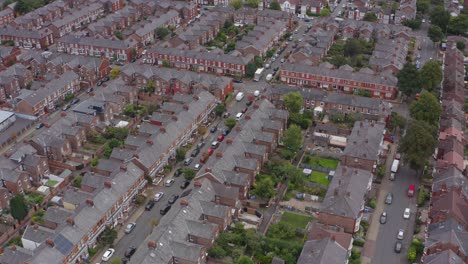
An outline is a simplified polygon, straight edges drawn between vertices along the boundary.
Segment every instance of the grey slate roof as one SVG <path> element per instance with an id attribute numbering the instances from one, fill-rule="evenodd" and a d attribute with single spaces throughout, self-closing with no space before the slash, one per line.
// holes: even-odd
<path id="1" fill-rule="evenodd" d="M 444 250 L 444 251 L 424 256 L 424 263 L 427 264 L 461 264 L 465 263 L 458 255 L 451 250 Z"/>
<path id="2" fill-rule="evenodd" d="M 364 196 L 368 190 L 368 186 L 372 179 L 372 175 L 369 171 L 347 167 L 339 165 L 335 171 L 335 175 L 324 198 L 322 206 L 322 212 L 343 216 L 355 219 L 359 216 L 361 210 L 364 202 Z"/>
<path id="3" fill-rule="evenodd" d="M 378 160 L 378 155 L 380 151 L 381 145 L 383 138 L 385 128 L 385 124 L 381 123 L 373 123 L 366 121 L 359 121 L 355 123 L 351 135 L 347 139 L 347 145 L 342 154 L 350 157 L 363 158 L 371 160 Z"/>
<path id="4" fill-rule="evenodd" d="M 342 263 L 342 264 L 347 263 L 348 254 L 347 249 L 344 248 L 330 237 L 319 240 L 308 240 L 304 245 L 303 249 L 299 258 L 296 264 L 324 264 L 333 263 L 337 264 Z"/>
<path id="5" fill-rule="evenodd" d="M 83 45 L 87 45 L 92 47 L 107 48 L 126 50 L 126 49 L 136 47 L 138 43 L 136 41 L 132 41 L 132 39 L 128 40 L 116 40 L 100 38 L 85 37 L 81 36 L 79 37 L 72 35 L 68 35 L 56 40 L 57 43 L 74 44 Z"/>
<path id="6" fill-rule="evenodd" d="M 82 185 L 91 187 L 97 189 L 99 189 L 103 187 L 105 181 L 111 179 L 108 177 L 97 174 L 87 173 L 83 176 L 82 181 Z M 119 167 L 119 165 L 117 165 L 117 170 Z M 102 161 L 101 159 L 100 163 Z"/>
<path id="7" fill-rule="evenodd" d="M 456 188 L 461 187 L 462 192 L 468 197 L 468 182 L 465 176 L 454 166 L 450 166 L 444 169 L 439 169 L 434 175 L 432 189 L 433 192 L 437 191 L 441 191 L 444 187 L 448 189 Z"/>
<path id="8" fill-rule="evenodd" d="M 39 244 L 43 243 L 46 239 L 54 237 L 55 231 L 41 226 L 28 225 L 24 233 L 23 234 L 22 239 L 31 241 Z"/>
<path id="9" fill-rule="evenodd" d="M 71 216 L 73 213 L 73 211 L 70 211 L 66 209 L 59 207 L 49 207 L 45 213 L 44 218 L 44 220 L 59 224 L 65 223 L 67 218 Z"/>
<path id="10" fill-rule="evenodd" d="M 9 246 L 11 247 L 6 247 L 5 246 L 4 251 L 0 256 L 0 263 L 2 264 L 19 263 L 23 263 L 31 257 L 33 253 L 32 251 L 16 246 Z"/>

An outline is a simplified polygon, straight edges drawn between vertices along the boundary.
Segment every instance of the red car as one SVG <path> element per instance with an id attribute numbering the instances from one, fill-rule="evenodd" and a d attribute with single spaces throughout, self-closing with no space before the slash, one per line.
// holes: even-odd
<path id="1" fill-rule="evenodd" d="M 217 139 L 218 142 L 222 142 L 224 139 L 224 135 L 219 135 Z"/>
<path id="2" fill-rule="evenodd" d="M 408 189 L 408 197 L 413 197 L 415 192 L 415 185 L 413 184 L 411 184 Z"/>

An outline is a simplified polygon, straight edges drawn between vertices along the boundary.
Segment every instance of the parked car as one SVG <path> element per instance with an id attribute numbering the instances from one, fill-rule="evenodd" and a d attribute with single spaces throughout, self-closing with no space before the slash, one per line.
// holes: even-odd
<path id="1" fill-rule="evenodd" d="M 97 84 L 97 86 L 101 86 L 103 82 L 102 81 L 98 81 Z"/>
<path id="2" fill-rule="evenodd" d="M 389 192 L 386 197 L 385 202 L 387 204 L 392 204 L 393 198 L 393 194 L 390 192 Z"/>
<path id="3" fill-rule="evenodd" d="M 87 89 L 86 92 L 89 93 L 94 91 L 94 89 L 95 88 L 91 87 Z"/>
<path id="4" fill-rule="evenodd" d="M 387 220 L 387 214 L 386 212 L 382 212 L 381 216 L 380 217 L 380 222 L 381 224 L 385 224 Z"/>
<path id="5" fill-rule="evenodd" d="M 394 251 L 397 253 L 400 253 L 402 249 L 402 243 L 399 241 L 397 241 L 395 245 Z"/>
<path id="6" fill-rule="evenodd" d="M 210 131 L 211 133 L 215 133 L 217 130 L 217 126 L 215 126 L 211 128 Z"/>
<path id="7" fill-rule="evenodd" d="M 190 157 L 186 159 L 185 158 L 184 164 L 185 166 L 189 166 L 193 160 L 193 159 L 194 158 Z"/>
<path id="8" fill-rule="evenodd" d="M 179 195 L 172 195 L 168 202 L 170 204 L 174 204 L 177 200 L 179 197 Z"/>
<path id="9" fill-rule="evenodd" d="M 183 189 L 187 188 L 190 184 L 190 181 L 185 180 L 181 185 L 180 188 Z"/>
<path id="10" fill-rule="evenodd" d="M 248 107 L 247 107 L 243 109 L 242 112 L 242 113 L 246 113 L 248 111 Z"/>
<path id="11" fill-rule="evenodd" d="M 148 211 L 149 211 L 154 207 L 155 203 L 153 200 L 150 200 L 145 207 L 145 210 Z"/>
<path id="12" fill-rule="evenodd" d="M 130 259 L 136 251 L 136 248 L 134 247 L 130 247 L 125 251 L 124 256 L 129 259 Z"/>
<path id="13" fill-rule="evenodd" d="M 205 144 L 205 143 L 203 140 L 202 142 L 198 143 L 196 148 L 200 150 Z"/>
<path id="14" fill-rule="evenodd" d="M 226 130 L 223 130 L 222 134 L 223 136 L 227 136 L 230 132 L 230 130 L 228 129 L 224 129 Z"/>
<path id="15" fill-rule="evenodd" d="M 154 201 L 157 202 L 162 199 L 162 198 L 164 194 L 163 192 L 159 192 L 155 194 L 154 197 Z"/>
<path id="16" fill-rule="evenodd" d="M 102 261 L 109 261 L 113 255 L 115 251 L 113 248 L 108 248 L 110 249 L 106 250 L 102 257 Z"/>
<path id="17" fill-rule="evenodd" d="M 62 109 L 62 111 L 67 111 L 71 106 L 72 105 L 66 104 Z"/>
<path id="18" fill-rule="evenodd" d="M 216 149 L 219 145 L 220 143 L 217 141 L 213 141 L 211 145 L 212 150 L 213 149 Z"/>
<path id="19" fill-rule="evenodd" d="M 176 181 L 173 179 L 168 179 L 170 180 L 166 180 L 165 185 L 167 187 L 173 186 L 171 185 Z"/>
<path id="20" fill-rule="evenodd" d="M 407 193 L 408 197 L 413 197 L 415 192 L 415 186 L 416 185 L 412 184 L 408 187 L 408 191 Z"/>
<path id="21" fill-rule="evenodd" d="M 254 101 L 250 101 L 250 100 L 246 102 L 246 106 L 250 106 L 253 102 Z"/>
<path id="22" fill-rule="evenodd" d="M 233 79 L 233 82 L 236 83 L 242 83 L 244 82 L 240 79 Z"/>
<path id="23" fill-rule="evenodd" d="M 280 63 L 284 63 L 285 61 L 285 59 L 283 57 L 280 61 Z"/>
<path id="24" fill-rule="evenodd" d="M 40 129 L 46 125 L 43 123 L 39 123 L 36 127 L 36 129 Z"/>
<path id="25" fill-rule="evenodd" d="M 127 234 L 131 233 L 134 228 L 135 228 L 136 224 L 137 223 L 132 222 L 128 224 L 127 225 L 125 229 L 125 233 Z"/>
<path id="26" fill-rule="evenodd" d="M 196 171 L 200 170 L 201 166 L 202 165 L 198 163 L 196 164 L 195 164 L 194 168 Z"/>
<path id="27" fill-rule="evenodd" d="M 399 229 L 398 233 L 397 234 L 397 239 L 399 240 L 403 240 L 404 236 L 404 230 L 403 229 Z"/>
<path id="28" fill-rule="evenodd" d="M 191 154 L 191 157 L 195 157 L 199 154 L 200 150 L 197 148 L 193 150 Z"/>
<path id="29" fill-rule="evenodd" d="M 225 136 L 221 134 L 221 135 L 218 136 L 217 139 L 218 142 L 222 142 L 224 140 Z"/>
<path id="30" fill-rule="evenodd" d="M 182 168 L 179 168 L 175 171 L 174 176 L 177 177 L 178 177 L 183 174 L 183 172 Z"/>
<path id="31" fill-rule="evenodd" d="M 165 207 L 160 210 L 160 214 L 163 215 L 164 215 L 171 209 L 171 205 L 167 204 Z"/>
<path id="32" fill-rule="evenodd" d="M 403 216 L 404 219 L 409 219 L 410 217 L 410 208 L 405 208 Z"/>
<path id="33" fill-rule="evenodd" d="M 80 102 L 80 99 L 76 98 L 72 100 L 70 104 L 73 105 L 78 104 L 76 103 Z"/>
<path id="34" fill-rule="evenodd" d="M 110 80 L 109 76 L 107 76 L 103 78 L 102 81 L 105 82 L 106 82 Z"/>

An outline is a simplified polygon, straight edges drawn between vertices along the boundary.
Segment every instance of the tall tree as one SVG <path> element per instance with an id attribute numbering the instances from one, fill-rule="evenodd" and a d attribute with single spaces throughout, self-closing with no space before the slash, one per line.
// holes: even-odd
<path id="1" fill-rule="evenodd" d="M 379 19 L 378 18 L 376 14 L 372 12 L 367 12 L 364 17 L 363 19 L 364 21 L 375 22 Z"/>
<path id="2" fill-rule="evenodd" d="M 397 128 L 403 129 L 405 127 L 406 123 L 406 119 L 402 116 L 400 115 L 396 112 L 392 112 L 390 117 L 390 121 L 388 124 L 388 129 L 391 131 L 395 131 L 396 127 Z"/>
<path id="3" fill-rule="evenodd" d="M 444 38 L 444 34 L 442 30 L 439 26 L 435 25 L 431 25 L 428 30 L 428 36 L 432 41 L 436 43 L 442 41 Z"/>
<path id="4" fill-rule="evenodd" d="M 10 201 L 10 211 L 13 218 L 19 221 L 23 220 L 26 216 L 28 213 L 28 207 L 25 200 L 24 196 L 21 194 L 16 194 Z"/>
<path id="5" fill-rule="evenodd" d="M 232 128 L 236 125 L 237 121 L 235 119 L 231 118 L 227 118 L 224 122 L 225 125 L 231 130 L 232 130 Z"/>
<path id="6" fill-rule="evenodd" d="M 404 66 L 402 70 L 398 73 L 397 78 L 398 76 L 399 89 L 403 94 L 407 96 L 411 96 L 419 92 L 420 92 L 421 88 L 420 83 L 420 74 L 415 65 L 409 62 L 407 62 Z"/>
<path id="7" fill-rule="evenodd" d="M 237 264 L 254 264 L 254 263 L 249 257 L 245 256 L 241 256 L 237 262 Z"/>
<path id="8" fill-rule="evenodd" d="M 417 0 L 416 7 L 417 5 L 417 11 L 418 11 L 424 14 L 429 11 L 430 7 L 430 0 Z"/>
<path id="9" fill-rule="evenodd" d="M 110 77 L 111 79 L 115 79 L 119 74 L 120 72 L 120 68 L 117 66 L 116 66 L 112 68 L 110 72 Z"/>
<path id="10" fill-rule="evenodd" d="M 431 15 L 431 24 L 434 25 L 435 25 L 441 28 L 444 33 L 446 30 L 450 20 L 450 13 L 446 10 L 445 10 L 444 6 L 437 6 L 432 10 Z"/>
<path id="11" fill-rule="evenodd" d="M 320 12 L 320 16 L 323 17 L 327 17 L 331 15 L 331 13 L 330 9 L 326 8 L 323 8 Z"/>
<path id="12" fill-rule="evenodd" d="M 232 0 L 229 4 L 237 10 L 243 7 L 243 1 L 241 0 Z"/>
<path id="13" fill-rule="evenodd" d="M 169 31 L 166 27 L 158 27 L 155 31 L 156 34 L 158 38 L 162 40 L 163 39 L 168 35 L 169 35 L 170 32 Z"/>
<path id="14" fill-rule="evenodd" d="M 303 106 L 303 99 L 302 95 L 297 92 L 289 92 L 283 96 L 283 100 L 285 108 L 291 113 L 299 113 Z"/>
<path id="15" fill-rule="evenodd" d="M 301 147 L 302 141 L 302 136 L 300 127 L 296 125 L 293 124 L 289 126 L 289 127 L 285 132 L 284 131 L 283 142 L 286 148 L 294 152 L 298 151 Z"/>
<path id="16" fill-rule="evenodd" d="M 426 62 L 422 68 L 421 71 L 421 75 L 422 87 L 427 90 L 430 91 L 439 86 L 442 80 L 443 74 L 442 69 L 439 62 L 434 60 L 429 60 L 431 61 Z"/>
<path id="17" fill-rule="evenodd" d="M 258 181 L 254 184 L 254 189 L 251 193 L 260 197 L 269 199 L 275 196 L 274 184 L 272 180 L 268 178 L 265 178 Z"/>
<path id="18" fill-rule="evenodd" d="M 433 152 L 436 146 L 437 142 L 435 137 L 433 133 L 435 129 L 425 122 L 416 120 L 412 121 L 409 126 L 409 127 L 405 135 L 401 140 L 400 145 L 400 151 L 405 154 L 404 157 L 405 162 L 409 164 L 411 168 L 418 171 L 422 169 L 430 156 Z"/>
<path id="19" fill-rule="evenodd" d="M 225 111 L 226 111 L 226 108 L 224 104 L 222 103 L 218 104 L 215 108 L 215 112 L 217 116 L 222 116 Z"/>
<path id="20" fill-rule="evenodd" d="M 260 2 L 260 0 L 246 0 L 245 3 L 249 6 L 254 7 L 252 8 L 257 8 Z"/>
<path id="21" fill-rule="evenodd" d="M 448 26 L 448 32 L 458 35 L 467 35 L 468 23 L 468 15 L 462 14 L 459 15 L 455 17 L 451 17 Z"/>
<path id="22" fill-rule="evenodd" d="M 442 113 L 442 108 L 437 98 L 432 94 L 428 92 L 422 92 L 419 99 L 410 104 L 410 114 L 412 118 L 416 120 L 425 122 L 432 126 L 437 126 L 439 120 Z"/>
<path id="23" fill-rule="evenodd" d="M 278 1 L 275 0 L 271 2 L 269 6 L 269 9 L 276 10 L 281 10 L 281 7 Z"/>

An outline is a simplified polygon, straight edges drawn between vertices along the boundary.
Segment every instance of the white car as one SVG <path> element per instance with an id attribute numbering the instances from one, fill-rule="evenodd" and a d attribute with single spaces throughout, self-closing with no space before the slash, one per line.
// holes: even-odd
<path id="1" fill-rule="evenodd" d="M 113 248 L 109 248 L 103 255 L 102 257 L 102 261 L 109 261 L 113 255 L 115 251 Z"/>
<path id="2" fill-rule="evenodd" d="M 194 167 L 194 169 L 198 171 L 199 169 L 200 171 L 201 166 L 198 162 Z"/>
<path id="3" fill-rule="evenodd" d="M 405 230 L 401 229 L 398 231 L 397 238 L 399 240 L 403 240 L 404 236 L 404 231 Z"/>
<path id="4" fill-rule="evenodd" d="M 173 184 L 175 180 L 174 179 L 170 179 L 165 182 L 165 186 L 168 187 L 172 186 L 172 184 Z"/>
<path id="5" fill-rule="evenodd" d="M 404 219 L 409 219 L 410 217 L 410 208 L 405 208 L 403 216 Z"/>
<path id="6" fill-rule="evenodd" d="M 163 197 L 164 193 L 163 192 L 159 192 L 155 194 L 154 197 L 154 201 L 157 202 Z"/>
<path id="7" fill-rule="evenodd" d="M 128 224 L 127 225 L 125 231 L 126 235 L 127 234 L 131 233 L 134 228 L 135 228 L 136 224 L 137 223 L 132 222 Z"/>

